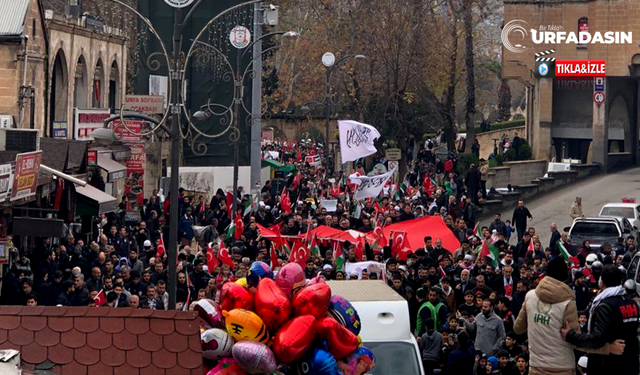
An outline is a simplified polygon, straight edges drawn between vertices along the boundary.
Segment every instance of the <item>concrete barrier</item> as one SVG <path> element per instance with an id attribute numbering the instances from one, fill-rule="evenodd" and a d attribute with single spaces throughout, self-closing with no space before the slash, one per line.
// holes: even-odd
<path id="1" fill-rule="evenodd" d="M 548 161 L 544 160 L 527 160 L 525 161 L 520 161 L 506 162 L 500 167 L 490 168 L 487 181 L 487 188 L 501 188 L 509 186 L 530 184 L 535 179 L 542 177 L 546 173 Z"/>

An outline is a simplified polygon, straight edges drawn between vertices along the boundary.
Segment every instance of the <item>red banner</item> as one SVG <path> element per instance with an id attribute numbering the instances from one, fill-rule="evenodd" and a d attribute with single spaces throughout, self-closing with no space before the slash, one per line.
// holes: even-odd
<path id="1" fill-rule="evenodd" d="M 131 156 L 126 161 L 126 178 L 125 182 L 124 193 L 128 198 L 131 206 L 131 210 L 137 210 L 143 204 L 144 194 L 144 170 L 146 162 L 146 156 L 144 148 L 144 145 L 131 145 Z"/>
<path id="2" fill-rule="evenodd" d="M 140 143 L 144 140 L 140 134 L 143 128 L 143 122 L 139 121 L 125 121 L 127 128 L 119 121 L 113 121 L 113 130 L 117 139 L 126 144 L 135 143 Z"/>

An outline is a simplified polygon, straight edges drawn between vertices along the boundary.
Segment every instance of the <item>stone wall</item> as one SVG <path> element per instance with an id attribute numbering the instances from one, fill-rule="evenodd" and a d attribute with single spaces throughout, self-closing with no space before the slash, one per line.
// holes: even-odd
<path id="1" fill-rule="evenodd" d="M 301 117 L 299 118 L 278 118 L 264 119 L 262 120 L 263 128 L 266 129 L 270 127 L 274 127 L 274 138 L 279 138 L 283 141 L 295 141 L 298 135 L 310 131 L 319 131 L 324 139 L 325 131 L 325 120 L 320 118 L 307 118 Z M 330 138 L 332 142 L 336 142 L 337 138 L 337 126 L 336 121 L 330 121 Z"/>
<path id="2" fill-rule="evenodd" d="M 546 173 L 548 161 L 544 160 L 529 160 L 527 161 L 523 161 L 505 162 L 502 167 L 491 168 L 489 174 L 487 182 L 487 188 L 503 188 L 510 184 L 511 186 L 522 185 L 527 185 L 531 184 L 533 180 L 541 178 Z"/>
<path id="3" fill-rule="evenodd" d="M 511 139 L 517 133 L 521 137 L 525 137 L 525 126 L 520 126 L 520 127 L 491 131 L 477 134 L 476 137 L 480 145 L 480 158 L 488 159 L 489 155 L 493 153 L 494 149 L 494 139 L 500 139 L 504 135 L 508 135 Z"/>

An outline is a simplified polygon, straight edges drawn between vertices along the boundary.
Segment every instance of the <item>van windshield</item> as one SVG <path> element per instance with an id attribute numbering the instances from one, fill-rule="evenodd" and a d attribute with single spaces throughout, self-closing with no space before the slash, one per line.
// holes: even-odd
<path id="1" fill-rule="evenodd" d="M 420 368 L 418 364 L 418 360 L 417 353 L 412 344 L 403 342 L 366 342 L 363 344 L 375 354 L 375 365 L 374 370 L 365 374 L 380 375 L 386 375 L 390 374 L 399 375 L 420 375 Z"/>
<path id="2" fill-rule="evenodd" d="M 593 236 L 604 237 L 616 237 L 616 238 L 620 236 L 617 226 L 613 223 L 599 222 L 576 222 L 571 230 L 571 235 Z"/>
<path id="3" fill-rule="evenodd" d="M 631 220 L 634 219 L 634 209 L 630 207 L 604 207 L 601 212 L 599 216 L 618 217 L 624 217 Z"/>

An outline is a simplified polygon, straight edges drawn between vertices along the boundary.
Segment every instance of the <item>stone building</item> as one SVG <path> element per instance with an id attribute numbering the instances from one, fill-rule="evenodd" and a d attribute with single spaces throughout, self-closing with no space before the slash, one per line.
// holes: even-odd
<path id="1" fill-rule="evenodd" d="M 541 26 L 551 31 L 602 33 L 609 32 L 632 32 L 632 43 L 607 44 L 591 43 L 533 44 L 531 32 L 519 42 L 524 48 L 525 52 L 515 53 L 503 47 L 503 78 L 518 81 L 525 85 L 527 93 L 527 115 L 526 136 L 533 149 L 534 157 L 547 160 L 569 158 L 602 164 L 607 169 L 633 164 L 640 160 L 638 123 L 640 60 L 640 4 L 634 0 L 505 0 L 505 24 L 514 20 L 525 21 L 531 29 L 540 30 Z M 535 53 L 552 49 L 556 50 L 552 57 L 565 60 L 606 60 L 605 93 L 607 97 L 601 106 L 594 102 L 594 91 L 593 78 L 576 79 L 542 78 L 534 77 Z"/>
<path id="2" fill-rule="evenodd" d="M 46 59 L 48 48 L 43 13 L 38 0 L 11 0 L 9 1 L 0 1 L 0 126 L 9 127 L 41 129 L 45 121 L 46 95 Z"/>
<path id="3" fill-rule="evenodd" d="M 86 17 L 77 18 L 48 9 L 44 11 L 49 38 L 49 55 L 48 68 L 50 80 L 50 88 L 49 129 L 47 134 L 52 135 L 54 126 L 58 132 L 66 127 L 67 138 L 73 138 L 74 114 L 75 109 L 119 109 L 125 92 L 128 47 L 125 38 L 120 30 L 107 26 L 101 21 Z"/>

